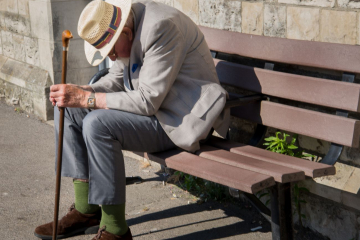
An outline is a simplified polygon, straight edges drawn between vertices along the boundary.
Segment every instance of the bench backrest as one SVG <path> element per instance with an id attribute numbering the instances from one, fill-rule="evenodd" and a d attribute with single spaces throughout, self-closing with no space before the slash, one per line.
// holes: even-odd
<path id="1" fill-rule="evenodd" d="M 238 55 L 251 58 L 264 60 L 273 63 L 281 63 L 333 70 L 354 74 L 360 73 L 360 47 L 348 45 L 305 41 L 259 36 L 214 29 L 204 27 L 200 27 L 211 50 L 218 52 Z M 214 59 L 219 79 L 222 84 L 240 88 L 265 95 L 307 103 L 330 108 L 356 112 L 360 112 L 360 85 L 343 81 L 342 82 L 314 77 L 303 76 L 242 65 L 221 60 Z M 276 128 L 297 133 L 351 147 L 359 147 L 360 122 L 356 119 L 351 119 L 322 112 L 300 108 L 268 101 L 261 101 L 261 103 L 256 103 L 231 109 L 231 115 Z M 343 75 L 345 81 L 347 75 Z"/>

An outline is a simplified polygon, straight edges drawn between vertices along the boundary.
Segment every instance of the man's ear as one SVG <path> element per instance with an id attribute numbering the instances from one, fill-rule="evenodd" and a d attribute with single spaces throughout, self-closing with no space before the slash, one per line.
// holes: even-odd
<path id="1" fill-rule="evenodd" d="M 126 27 L 124 27 L 122 32 L 128 37 L 129 41 L 132 41 L 133 39 L 133 34 L 132 30 L 128 27 L 124 26 Z"/>

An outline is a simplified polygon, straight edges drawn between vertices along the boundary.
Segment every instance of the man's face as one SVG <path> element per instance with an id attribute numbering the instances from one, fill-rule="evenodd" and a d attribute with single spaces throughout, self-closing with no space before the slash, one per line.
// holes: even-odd
<path id="1" fill-rule="evenodd" d="M 118 58 L 129 58 L 130 56 L 131 49 L 133 40 L 133 34 L 131 29 L 127 27 L 124 27 L 124 28 L 118 39 L 113 48 L 108 55 L 111 60 L 114 61 Z"/>

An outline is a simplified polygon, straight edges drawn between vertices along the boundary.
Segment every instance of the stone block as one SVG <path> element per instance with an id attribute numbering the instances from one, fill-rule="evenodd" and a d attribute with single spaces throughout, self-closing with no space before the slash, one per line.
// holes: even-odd
<path id="1" fill-rule="evenodd" d="M 2 55 L 0 55 L 0 70 L 5 63 L 8 58 Z"/>
<path id="2" fill-rule="evenodd" d="M 346 183 L 348 182 L 352 175 L 355 170 L 355 168 L 351 166 L 341 163 L 338 162 L 334 165 L 336 169 L 336 174 L 332 176 L 320 177 L 321 178 L 316 178 L 313 180 L 319 184 L 327 186 L 341 190 L 344 190 Z"/>
<path id="3" fill-rule="evenodd" d="M 25 51 L 24 36 L 16 34 L 13 34 L 13 38 L 14 50 L 14 59 L 20 61 L 25 62 L 26 60 Z"/>
<path id="4" fill-rule="evenodd" d="M 298 142 L 301 148 L 315 152 L 319 153 L 321 155 L 325 155 L 328 151 L 330 147 L 330 142 L 324 141 L 306 136 L 303 135 L 299 135 L 298 140 Z"/>
<path id="5" fill-rule="evenodd" d="M 325 199 L 310 195 L 306 195 L 305 199 L 307 203 L 302 205 L 302 211 L 307 218 L 303 220 L 304 226 L 322 234 L 332 240 L 347 239 L 352 239 L 356 236 L 357 232 L 356 217 L 357 219 L 356 213 Z"/>
<path id="6" fill-rule="evenodd" d="M 80 39 L 72 39 L 70 42 L 69 46 L 68 57 L 68 69 L 88 68 L 90 65 L 87 61 L 85 56 L 84 47 L 84 40 Z M 62 43 L 57 41 L 54 45 L 55 49 L 54 48 L 53 65 L 54 71 L 61 71 L 62 69 Z"/>
<path id="7" fill-rule="evenodd" d="M 33 113 L 38 116 L 42 119 L 46 121 L 51 120 L 53 120 L 54 110 L 49 100 L 48 101 L 49 95 L 48 93 L 47 95 L 34 97 L 33 100 Z"/>
<path id="8" fill-rule="evenodd" d="M 88 0 L 78 0 L 76 1 L 59 1 L 51 3 L 51 9 L 53 29 L 54 41 L 61 41 L 62 36 L 62 32 L 66 29 L 70 30 L 72 33 L 75 40 L 80 38 L 77 31 L 78 20 L 80 15 L 82 11 L 89 2 Z"/>
<path id="9" fill-rule="evenodd" d="M 19 101 L 19 105 L 21 109 L 28 113 L 34 113 L 34 107 L 33 109 L 34 104 L 34 100 L 37 98 L 36 94 L 33 93 L 35 92 L 29 91 L 26 89 L 21 89 L 21 93 Z"/>
<path id="10" fill-rule="evenodd" d="M 285 6 L 281 6 L 271 5 L 266 4 L 264 10 L 264 34 L 265 36 L 278 37 L 285 38 L 286 36 L 286 8 Z"/>
<path id="11" fill-rule="evenodd" d="M 22 88 L 18 86 L 2 80 L 0 78 L 0 82 L 3 82 L 0 86 L 2 86 L 1 89 L 2 89 L 5 100 L 8 105 L 18 105 L 22 94 L 21 89 Z"/>
<path id="12" fill-rule="evenodd" d="M 235 0 L 199 0 L 199 21 L 200 25 L 208 27 L 228 30 L 232 31 L 241 32 L 241 1 Z"/>
<path id="13" fill-rule="evenodd" d="M 348 192 L 356 194 L 359 193 L 360 187 L 360 168 L 351 167 L 355 169 L 352 172 L 352 173 L 345 184 L 343 188 L 343 190 Z"/>
<path id="14" fill-rule="evenodd" d="M 344 190 L 341 194 L 342 201 L 341 203 L 346 206 L 350 207 L 359 211 L 360 211 L 360 204 L 359 206 L 360 198 L 360 193 L 356 194 L 345 191 Z"/>
<path id="15" fill-rule="evenodd" d="M 49 2 L 37 1 L 29 1 L 29 10 L 31 25 L 31 32 L 32 36 L 33 36 L 40 39 L 53 41 L 52 23 L 51 16 L 51 9 L 50 4 Z"/>
<path id="16" fill-rule="evenodd" d="M 18 14 L 18 1 L 16 0 L 7 0 L 7 8 L 6 10 L 11 13 Z"/>
<path id="17" fill-rule="evenodd" d="M 9 0 L 0 0 L 0 12 L 6 12 L 7 10 L 7 1 Z"/>
<path id="18" fill-rule="evenodd" d="M 291 4 L 297 5 L 310 6 L 328 7 L 334 7 L 335 5 L 335 0 L 278 0 L 278 3 Z"/>
<path id="19" fill-rule="evenodd" d="M 18 8 L 19 14 L 24 16 L 29 17 L 29 0 L 17 0 L 18 2 Z"/>
<path id="20" fill-rule="evenodd" d="M 0 72 L 1 74 L 1 78 L 21 87 L 25 87 L 26 86 L 25 82 L 28 78 L 33 68 L 32 66 L 12 59 L 8 59 L 2 67 Z"/>
<path id="21" fill-rule="evenodd" d="M 38 46 L 42 46 L 40 47 L 39 48 L 39 57 L 40 67 L 48 71 L 53 82 L 54 77 L 53 74 L 53 57 L 54 47 L 54 43 L 51 42 L 46 40 L 38 39 Z"/>
<path id="22" fill-rule="evenodd" d="M 305 187 L 312 193 L 316 195 L 333 201 L 339 203 L 342 201 L 341 190 L 317 183 L 314 179 L 307 179 L 305 180 L 300 182 L 299 185 L 303 187 Z"/>
<path id="23" fill-rule="evenodd" d="M 359 148 L 355 148 L 345 147 L 340 157 L 341 160 L 348 162 L 351 164 L 353 164 L 360 165 L 360 150 Z"/>
<path id="24" fill-rule="evenodd" d="M 261 2 L 243 2 L 242 5 L 242 32 L 245 33 L 258 35 L 262 35 L 263 33 L 263 25 L 264 21 L 263 12 L 263 3 Z"/>
<path id="25" fill-rule="evenodd" d="M 156 0 L 154 1 L 159 2 L 173 7 L 173 0 Z"/>
<path id="26" fill-rule="evenodd" d="M 5 17 L 5 12 L 1 12 L 0 10 L 0 30 L 6 30 Z M 0 3 L 1 5 L 1 1 Z"/>
<path id="27" fill-rule="evenodd" d="M 2 54 L 2 41 L 0 36 L 0 57 Z"/>
<path id="28" fill-rule="evenodd" d="M 26 80 L 26 86 L 25 86 L 27 89 L 42 95 L 45 95 L 45 89 L 51 86 L 52 84 L 49 74 L 47 71 L 37 67 L 34 67 Z"/>
<path id="29" fill-rule="evenodd" d="M 38 66 L 40 65 L 39 52 L 38 40 L 36 38 L 24 37 L 24 41 L 26 58 L 26 63 L 33 65 Z"/>
<path id="30" fill-rule="evenodd" d="M 338 0 L 337 3 L 338 1 L 338 6 L 342 8 L 346 8 L 359 9 L 360 7 L 360 2 L 356 0 Z"/>
<path id="31" fill-rule="evenodd" d="M 186 0 L 174 0 L 174 7 L 178 9 L 184 13 L 188 16 L 197 24 L 199 23 L 199 8 L 198 1 Z"/>
<path id="32" fill-rule="evenodd" d="M 287 38 L 293 39 L 304 40 L 314 41 L 318 41 L 320 37 L 320 9 L 315 9 L 299 7 L 287 7 Z"/>
<path id="33" fill-rule="evenodd" d="M 3 31 L 2 29 L 1 33 L 2 39 L 2 54 L 7 57 L 14 58 L 14 46 L 12 37 L 12 33 L 7 31 Z"/>
<path id="34" fill-rule="evenodd" d="M 357 13 L 355 12 L 338 11 L 330 10 L 322 10 L 321 17 L 320 36 L 320 40 L 324 42 L 338 43 L 349 44 L 356 44 L 357 32 L 357 25 L 356 21 Z"/>
<path id="35" fill-rule="evenodd" d="M 20 15 L 11 13 L 6 13 L 5 16 L 5 25 L 7 30 L 13 32 L 13 33 L 17 33 L 22 35 L 29 36 L 31 31 L 30 30 L 30 19 Z"/>

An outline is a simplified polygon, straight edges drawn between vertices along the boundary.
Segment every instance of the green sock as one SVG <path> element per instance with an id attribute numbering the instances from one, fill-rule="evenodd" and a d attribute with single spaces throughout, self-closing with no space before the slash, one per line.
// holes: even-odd
<path id="1" fill-rule="evenodd" d="M 75 193 L 75 209 L 81 213 L 85 214 L 89 214 L 94 213 L 101 208 L 99 207 L 101 206 L 89 204 L 88 201 L 88 197 L 89 183 L 84 182 L 77 180 L 75 180 L 73 181 Z"/>
<path id="2" fill-rule="evenodd" d="M 123 235 L 127 232 L 128 228 L 127 223 L 125 219 L 125 204 L 122 204 L 118 205 L 102 205 L 102 216 L 101 221 L 99 226 L 101 227 L 106 226 L 106 231 L 113 234 L 118 235 Z"/>

